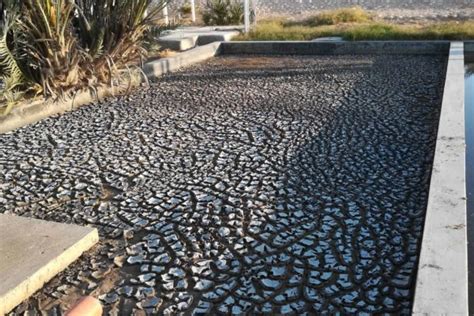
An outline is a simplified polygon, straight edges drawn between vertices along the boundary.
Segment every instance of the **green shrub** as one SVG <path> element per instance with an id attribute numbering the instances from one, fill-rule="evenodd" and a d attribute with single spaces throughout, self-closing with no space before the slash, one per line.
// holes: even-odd
<path id="1" fill-rule="evenodd" d="M 244 9 L 243 5 L 240 1 L 236 0 L 208 0 L 205 8 L 203 14 L 203 20 L 206 25 L 228 25 L 239 24 L 243 22 Z"/>

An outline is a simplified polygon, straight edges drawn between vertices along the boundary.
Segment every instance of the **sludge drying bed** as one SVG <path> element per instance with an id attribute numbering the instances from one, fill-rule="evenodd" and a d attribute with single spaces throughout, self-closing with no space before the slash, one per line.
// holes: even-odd
<path id="1" fill-rule="evenodd" d="M 162 313 L 228 314 L 255 313 L 388 312 L 409 313 L 412 301 L 443 87 L 446 59 L 440 56 L 369 56 L 220 57 L 178 73 L 165 76 L 152 85 L 129 96 L 115 98 L 0 136 L 0 211 L 58 221 L 92 225 L 100 229 L 102 240 L 99 246 L 51 282 L 39 293 L 15 311 L 63 309 L 80 294 L 100 295 L 107 311 Z"/>

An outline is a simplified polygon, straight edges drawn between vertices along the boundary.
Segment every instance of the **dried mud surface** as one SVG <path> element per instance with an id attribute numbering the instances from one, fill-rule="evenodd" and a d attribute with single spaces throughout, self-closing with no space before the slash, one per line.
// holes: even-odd
<path id="1" fill-rule="evenodd" d="M 410 313 L 440 107 L 446 62 L 443 56 L 344 56 L 220 57 L 177 73 L 163 76 L 148 89 L 141 89 L 128 96 L 112 98 L 60 116 L 54 117 L 0 136 L 0 211 L 49 220 L 98 227 L 102 242 L 11 313 L 33 315 L 45 310 L 53 315 L 66 309 L 82 294 L 99 296 L 109 314 L 322 314 L 367 312 Z"/>

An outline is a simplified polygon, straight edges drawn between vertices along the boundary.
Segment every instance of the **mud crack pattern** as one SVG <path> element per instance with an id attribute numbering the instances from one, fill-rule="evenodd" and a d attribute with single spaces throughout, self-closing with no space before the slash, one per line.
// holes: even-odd
<path id="1" fill-rule="evenodd" d="M 424 218 L 446 61 L 444 57 L 424 56 L 237 57 L 228 55 L 158 80 L 148 89 L 142 89 L 129 96 L 113 98 L 0 136 L 0 210 L 4 212 L 62 222 L 96 226 L 100 230 L 101 242 L 97 247 L 53 280 L 32 298 L 16 309 L 14 313 L 46 311 L 61 312 L 80 294 L 98 295 L 110 314 L 322 314 L 367 312 L 410 313 Z"/>

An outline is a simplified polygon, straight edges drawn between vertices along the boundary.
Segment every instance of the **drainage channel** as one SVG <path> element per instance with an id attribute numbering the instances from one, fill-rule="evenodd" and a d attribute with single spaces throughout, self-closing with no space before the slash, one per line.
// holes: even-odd
<path id="1" fill-rule="evenodd" d="M 467 200 L 468 252 L 468 270 L 469 280 L 468 284 L 469 300 L 469 314 L 474 314 L 474 227 L 474 145 L 474 51 L 470 53 L 466 50 L 465 61 L 465 107 L 466 149 L 466 186 Z"/>

